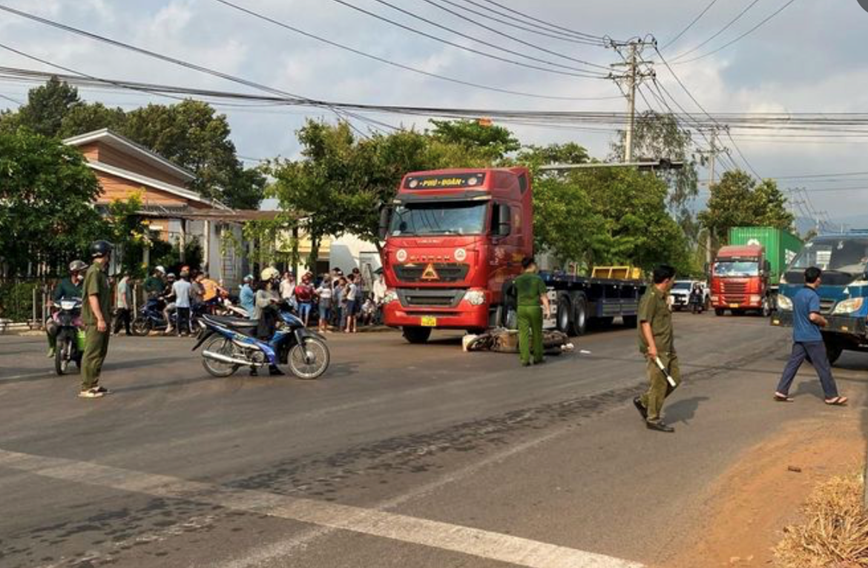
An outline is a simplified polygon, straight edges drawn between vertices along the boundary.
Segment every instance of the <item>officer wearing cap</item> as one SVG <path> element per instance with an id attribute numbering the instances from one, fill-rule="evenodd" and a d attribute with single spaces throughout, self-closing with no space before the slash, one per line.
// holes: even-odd
<path id="1" fill-rule="evenodd" d="M 550 305 L 547 295 L 547 288 L 543 280 L 537 273 L 537 266 L 534 258 L 530 256 L 522 260 L 523 274 L 515 279 L 514 284 L 517 296 L 517 313 L 519 336 L 519 345 L 520 361 L 523 366 L 531 365 L 531 353 L 533 357 L 533 364 L 539 364 L 543 362 L 543 342 L 542 333 L 544 308 L 546 317 L 550 316 Z"/>
<path id="2" fill-rule="evenodd" d="M 108 322 L 111 306 L 111 294 L 106 272 L 110 263 L 112 245 L 106 241 L 101 240 L 93 243 L 90 248 L 93 261 L 86 273 L 82 289 L 84 297 L 82 312 L 82 319 L 85 325 L 85 347 L 82 359 L 82 382 L 79 398 L 100 398 L 109 393 L 108 389 L 98 385 L 103 363 L 107 354 L 110 333 Z"/>

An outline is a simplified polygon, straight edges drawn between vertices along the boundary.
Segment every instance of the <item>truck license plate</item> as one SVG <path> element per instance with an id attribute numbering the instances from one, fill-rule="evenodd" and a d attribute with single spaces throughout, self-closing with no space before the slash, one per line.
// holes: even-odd
<path id="1" fill-rule="evenodd" d="M 739 308 L 739 304 L 735 303 L 732 303 L 728 305 L 730 306 L 728 307 L 733 308 Z"/>
<path id="2" fill-rule="evenodd" d="M 430 316 L 422 316 L 421 319 L 421 326 L 426 327 L 437 327 L 437 318 Z"/>

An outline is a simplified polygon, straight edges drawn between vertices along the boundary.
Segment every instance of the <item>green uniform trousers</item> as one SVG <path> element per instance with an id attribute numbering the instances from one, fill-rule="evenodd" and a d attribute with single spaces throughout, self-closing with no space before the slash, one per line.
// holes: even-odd
<path id="1" fill-rule="evenodd" d="M 520 359 L 523 365 L 530 362 L 531 350 L 533 354 L 533 363 L 541 363 L 543 359 L 542 314 L 542 308 L 539 306 L 518 306 L 517 311 L 517 319 L 519 334 L 519 345 Z"/>
<path id="2" fill-rule="evenodd" d="M 647 410 L 647 420 L 650 422 L 659 421 L 664 401 L 676 388 L 670 385 L 663 373 L 654 361 L 649 360 L 647 364 L 647 373 L 650 383 L 648 391 L 641 398 L 641 403 Z M 675 381 L 677 387 L 681 382 L 681 375 L 677 355 L 673 353 L 660 353 L 659 358 Z"/>
<path id="3" fill-rule="evenodd" d="M 99 332 L 96 325 L 87 325 L 85 335 L 85 347 L 82 359 L 82 366 L 81 370 L 82 378 L 81 390 L 87 390 L 95 387 L 98 385 L 103 363 L 107 354 L 110 334 L 108 329 L 104 332 Z"/>

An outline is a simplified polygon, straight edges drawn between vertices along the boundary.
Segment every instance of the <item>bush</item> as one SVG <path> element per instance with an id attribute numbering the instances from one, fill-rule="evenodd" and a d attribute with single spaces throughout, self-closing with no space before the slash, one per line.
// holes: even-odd
<path id="1" fill-rule="evenodd" d="M 0 318 L 12 320 L 14 322 L 23 322 L 30 321 L 33 315 L 33 290 L 37 289 L 37 317 L 41 317 L 42 303 L 42 296 L 41 291 L 42 283 L 37 281 L 25 282 L 17 282 L 12 281 L 0 283 Z"/>

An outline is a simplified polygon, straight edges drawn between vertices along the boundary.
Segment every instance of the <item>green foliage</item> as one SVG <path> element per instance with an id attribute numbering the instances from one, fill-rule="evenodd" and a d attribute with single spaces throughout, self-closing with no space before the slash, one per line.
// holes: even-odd
<path id="1" fill-rule="evenodd" d="M 730 228 L 740 226 L 768 226 L 783 229 L 791 229 L 795 218 L 786 208 L 786 199 L 777 187 L 776 181 L 768 179 L 758 183 L 748 174 L 740 170 L 725 172 L 719 183 L 711 185 L 711 196 L 708 201 L 706 210 L 699 214 L 699 219 L 703 226 L 711 230 L 721 243 L 725 245 Z"/>
<path id="2" fill-rule="evenodd" d="M 434 127 L 431 133 L 434 139 L 450 145 L 458 145 L 473 151 L 478 155 L 486 157 L 492 162 L 503 158 L 508 154 L 520 149 L 520 143 L 507 128 L 495 125 L 487 124 L 483 121 L 459 120 L 448 121 L 442 120 L 430 120 Z"/>
<path id="3" fill-rule="evenodd" d="M 4 264 L 9 273 L 20 273 L 39 262 L 54 266 L 67 262 L 74 257 L 81 257 L 91 240 L 106 237 L 106 226 L 92 205 L 100 191 L 96 178 L 77 149 L 66 147 L 56 140 L 22 130 L 15 134 L 0 134 L 0 253 L 0 263 Z"/>
<path id="4" fill-rule="evenodd" d="M 110 231 L 110 240 L 115 245 L 116 259 L 120 264 L 122 270 L 135 277 L 141 278 L 147 276 L 147 271 L 142 262 L 144 255 L 144 250 L 152 245 L 150 234 L 139 213 L 142 208 L 141 196 L 137 194 L 126 200 L 115 200 L 109 205 L 106 217 L 106 221 Z"/>
<path id="5" fill-rule="evenodd" d="M 526 165 L 532 168 L 544 165 L 565 164 L 581 164 L 589 162 L 590 159 L 586 149 L 577 143 L 570 142 L 562 144 L 553 144 L 546 146 L 541 146 L 529 145 L 522 148 L 518 153 L 516 162 Z"/>
<path id="6" fill-rule="evenodd" d="M 28 95 L 28 102 L 19 109 L 20 125 L 26 127 L 39 134 L 46 136 L 55 136 L 60 130 L 64 117 L 73 109 L 83 104 L 75 87 L 70 86 L 53 76 L 45 85 L 31 89 Z"/>
<path id="7" fill-rule="evenodd" d="M 6 319 L 16 322 L 23 322 L 31 320 L 33 316 L 33 291 L 37 289 L 37 318 L 41 313 L 41 283 L 32 281 L 24 282 L 9 281 L 0 283 L 0 319 Z"/>
<path id="8" fill-rule="evenodd" d="M 184 247 L 185 255 L 185 259 L 182 263 L 180 256 L 180 244 L 178 240 L 171 244 L 161 241 L 155 241 L 155 245 L 152 251 L 150 266 L 162 266 L 166 268 L 167 272 L 172 272 L 178 275 L 181 267 L 185 265 L 195 270 L 201 269 L 204 257 L 204 253 L 203 248 L 198 238 L 188 236 Z"/>
<path id="9" fill-rule="evenodd" d="M 64 139 L 89 132 L 107 128 L 115 132 L 123 132 L 126 120 L 126 113 L 120 107 L 110 108 L 105 106 L 101 103 L 83 103 L 71 107 L 64 115 L 61 121 L 59 130 L 55 133 L 59 138 Z"/>

